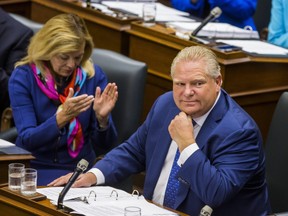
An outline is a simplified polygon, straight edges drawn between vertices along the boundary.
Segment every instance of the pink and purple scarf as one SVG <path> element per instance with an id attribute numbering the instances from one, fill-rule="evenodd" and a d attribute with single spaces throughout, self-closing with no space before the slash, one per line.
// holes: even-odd
<path id="1" fill-rule="evenodd" d="M 56 101 L 56 100 L 61 102 L 61 104 L 56 111 L 59 112 L 62 110 L 62 105 L 65 101 L 67 97 L 69 92 L 69 88 L 74 88 L 74 96 L 77 96 L 86 79 L 86 74 L 82 67 L 77 67 L 72 75 L 72 79 L 64 89 L 63 94 L 59 94 L 57 91 L 56 85 L 51 73 L 47 67 L 45 69 L 45 77 L 41 74 L 39 68 L 37 68 L 35 64 L 30 64 L 32 69 L 37 83 L 39 87 L 44 93 L 47 97 L 51 99 Z M 69 125 L 69 129 L 67 139 L 67 146 L 69 155 L 74 158 L 78 155 L 82 148 L 84 144 L 84 140 L 81 125 L 79 121 L 76 116 L 76 118 L 71 119 Z"/>

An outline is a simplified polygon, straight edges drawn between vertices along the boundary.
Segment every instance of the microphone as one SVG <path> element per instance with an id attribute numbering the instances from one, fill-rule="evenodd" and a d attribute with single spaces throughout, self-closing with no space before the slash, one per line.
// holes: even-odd
<path id="1" fill-rule="evenodd" d="M 217 18 L 221 15 L 222 11 L 219 7 L 216 7 L 212 9 L 210 13 L 202 22 L 192 33 L 191 36 L 196 36 L 199 31 L 209 22 L 215 19 L 216 18 Z"/>
<path id="2" fill-rule="evenodd" d="M 77 179 L 79 175 L 87 169 L 89 163 L 84 159 L 81 159 L 78 163 L 76 168 L 74 172 L 68 181 L 68 182 L 60 193 L 58 199 L 57 209 L 63 209 L 63 200 L 66 194 L 69 190 L 73 184 Z"/>
<path id="3" fill-rule="evenodd" d="M 211 216 L 213 211 L 213 210 L 210 206 L 206 205 L 201 209 L 199 216 Z"/>

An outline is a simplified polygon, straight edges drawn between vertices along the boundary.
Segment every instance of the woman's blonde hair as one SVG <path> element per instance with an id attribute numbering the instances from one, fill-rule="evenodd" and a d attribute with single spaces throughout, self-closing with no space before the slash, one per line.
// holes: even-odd
<path id="1" fill-rule="evenodd" d="M 87 73 L 89 77 L 93 77 L 95 73 L 92 61 L 90 59 L 94 46 L 92 38 L 89 33 L 84 20 L 76 15 L 72 14 L 61 14 L 54 17 L 47 21 L 43 27 L 33 36 L 28 47 L 28 55 L 14 65 L 17 66 L 15 67 L 26 64 L 35 63 L 38 68 L 39 68 L 43 74 L 45 72 L 44 67 L 45 62 L 48 62 L 55 55 L 61 53 L 65 53 L 77 51 L 85 44 L 84 52 L 83 57 L 80 64 L 84 69 Z"/>

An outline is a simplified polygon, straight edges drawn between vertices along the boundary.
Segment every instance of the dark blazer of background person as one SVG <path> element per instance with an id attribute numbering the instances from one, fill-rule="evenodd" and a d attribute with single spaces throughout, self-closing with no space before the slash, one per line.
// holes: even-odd
<path id="1" fill-rule="evenodd" d="M 0 9 L 0 68 L 0 116 L 5 108 L 9 106 L 10 104 L 8 92 L 8 80 L 14 68 L 14 64 L 19 60 L 26 55 L 26 49 L 29 43 L 30 39 L 33 35 L 33 31 L 29 28 L 25 26 L 13 18 L 6 12 L 1 8 Z"/>

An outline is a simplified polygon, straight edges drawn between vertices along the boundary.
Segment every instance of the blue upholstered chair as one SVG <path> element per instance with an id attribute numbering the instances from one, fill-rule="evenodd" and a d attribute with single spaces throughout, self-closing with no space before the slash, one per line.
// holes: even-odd
<path id="1" fill-rule="evenodd" d="M 267 177 L 269 192 L 270 201 L 273 213 L 275 213 L 286 212 L 285 216 L 288 216 L 288 167 L 287 169 L 288 161 L 288 101 L 288 92 L 283 92 L 278 102 L 273 115 L 268 134 L 265 146 L 266 158 L 266 163 Z"/>

